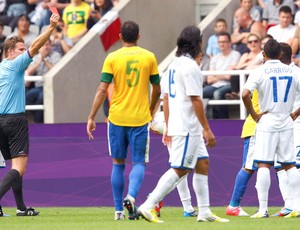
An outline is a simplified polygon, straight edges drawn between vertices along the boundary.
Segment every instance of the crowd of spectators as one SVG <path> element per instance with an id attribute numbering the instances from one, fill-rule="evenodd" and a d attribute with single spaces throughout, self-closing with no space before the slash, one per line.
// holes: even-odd
<path id="1" fill-rule="evenodd" d="M 30 0 L 7 0 L 0 3 L 0 63 L 4 56 L 2 52 L 4 40 L 8 37 L 18 35 L 23 38 L 28 49 L 34 39 L 38 36 L 41 31 L 49 25 L 49 19 L 51 15 L 50 7 L 57 7 L 62 19 L 58 22 L 57 26 L 50 39 L 33 59 L 33 61 L 24 74 L 30 76 L 36 75 L 43 76 L 58 62 L 61 60 L 62 56 L 68 52 L 101 18 L 104 15 L 116 5 L 120 0 Z M 43 104 L 43 80 L 35 82 L 26 82 L 25 88 L 26 90 L 26 105 L 38 105 Z M 33 111 L 33 122 L 43 122 L 43 111 Z M 10 28 L 11 33 L 5 35 L 4 27 Z"/>
<path id="2" fill-rule="evenodd" d="M 215 32 L 209 39 L 205 48 L 206 52 L 201 63 L 202 70 L 227 70 L 251 69 L 261 64 L 261 49 L 264 39 L 272 37 L 280 42 L 286 42 L 292 46 L 294 61 L 297 65 L 300 65 L 300 1 L 288 0 L 240 0 L 240 7 L 235 11 L 234 16 L 229 22 L 222 18 L 217 18 L 214 27 Z M 2 50 L 2 46 L 5 39 L 13 35 L 20 35 L 25 41 L 27 47 L 38 34 L 31 29 L 32 26 L 38 27 L 40 32 L 45 25 L 49 24 L 50 7 L 55 6 L 59 11 L 62 18 L 51 38 L 50 43 L 52 51 L 59 54 L 61 57 L 71 49 L 103 15 L 107 13 L 120 0 L 5 0 L 4 6 L 0 4 L 0 54 L 1 61 L 3 57 Z M 211 99 L 239 99 L 239 80 L 238 76 L 225 75 L 227 76 L 208 76 L 205 82 L 204 93 L 204 98 Z M 213 108 L 213 115 L 209 118 L 229 118 L 226 106 Z M 4 26 L 10 26 L 12 34 L 4 34 Z M 28 83 L 27 88 L 28 92 L 36 86 Z M 220 33 L 222 38 L 226 38 L 228 33 L 230 35 L 228 39 L 219 41 Z M 41 72 L 26 71 L 32 75 L 37 75 Z M 44 75 L 47 71 L 43 70 L 40 74 Z M 228 25 L 232 25 L 231 32 Z M 51 65 L 55 64 L 50 61 Z"/>
<path id="3" fill-rule="evenodd" d="M 268 39 L 273 38 L 278 41 L 287 43 L 292 47 L 293 53 L 293 61 L 300 67 L 300 1 L 288 0 L 240 0 L 240 6 L 236 9 L 232 20 L 232 30 L 230 32 L 228 26 L 231 21 L 227 21 L 222 18 L 217 18 L 214 27 L 215 33 L 209 38 L 206 49 L 206 53 L 203 60 L 208 60 L 207 64 L 199 66 L 204 70 L 231 70 L 254 69 L 263 63 L 262 52 L 263 46 Z M 225 99 L 230 100 L 240 99 L 239 76 L 223 75 L 225 76 L 214 76 L 215 81 L 211 82 L 212 76 L 208 76 L 207 80 L 204 87 L 204 98 L 219 100 Z M 223 106 L 207 106 L 207 114 L 209 118 L 229 118 L 227 105 Z M 232 52 L 224 53 L 224 41 L 219 41 L 220 37 L 224 37 L 224 31 L 231 34 L 231 39 L 226 40 L 232 50 L 238 52 L 241 56 L 236 63 L 228 64 L 232 57 Z M 210 89 L 208 94 L 206 89 Z"/>

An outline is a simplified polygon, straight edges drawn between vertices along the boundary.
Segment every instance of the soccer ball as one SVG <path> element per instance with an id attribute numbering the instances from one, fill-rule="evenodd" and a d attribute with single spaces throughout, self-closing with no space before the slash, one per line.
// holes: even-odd
<path id="1" fill-rule="evenodd" d="M 152 122 L 150 128 L 151 126 L 151 130 L 155 133 L 159 134 L 163 134 L 164 133 L 165 125 L 164 114 L 163 112 L 159 112 L 154 115 L 154 118 Z"/>

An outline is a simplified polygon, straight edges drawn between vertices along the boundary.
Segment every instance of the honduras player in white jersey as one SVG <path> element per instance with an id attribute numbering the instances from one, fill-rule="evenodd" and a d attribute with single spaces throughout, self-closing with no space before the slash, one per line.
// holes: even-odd
<path id="1" fill-rule="evenodd" d="M 293 201 L 294 209 L 287 217 L 296 217 L 300 216 L 300 175 L 295 166 L 295 159 L 293 139 L 293 121 L 300 113 L 300 108 L 292 114 L 293 105 L 297 91 L 300 91 L 300 72 L 293 69 L 287 65 L 281 63 L 278 59 L 281 51 L 280 44 L 272 38 L 265 44 L 263 53 L 265 64 L 250 74 L 243 91 L 242 96 L 245 106 L 253 118 L 257 123 L 255 145 L 255 160 L 258 164 L 258 169 L 256 186 L 259 202 L 259 209 L 256 214 L 252 215 L 251 218 L 261 218 L 268 217 L 268 193 L 270 186 L 270 166 L 274 164 L 274 158 L 276 153 L 277 160 L 287 172 L 288 180 L 288 185 Z M 255 113 L 251 101 L 251 94 L 256 88 L 259 94 L 260 114 Z"/>
<path id="2" fill-rule="evenodd" d="M 214 147 L 216 142 L 205 115 L 202 100 L 202 77 L 199 67 L 194 59 L 201 51 L 201 33 L 198 27 L 193 26 L 189 26 L 182 31 L 177 41 L 178 48 L 174 59 L 168 69 L 168 80 L 164 86 L 165 91 L 163 104 L 166 124 L 166 128 L 163 139 L 164 143 L 170 147 L 171 154 L 170 157 L 171 167 L 160 179 L 156 187 L 145 202 L 140 206 L 139 211 L 145 219 L 151 222 L 162 222 L 157 217 L 154 208 L 156 203 L 163 199 L 167 194 L 171 192 L 184 176 L 195 168 L 193 179 L 193 186 L 196 194 L 199 212 L 197 219 L 200 222 L 228 222 L 229 220 L 221 218 L 213 214 L 209 207 L 209 197 L 207 173 L 208 167 L 204 166 L 209 162 L 202 159 L 208 159 L 208 155 L 203 137 L 205 138 L 207 147 Z"/>

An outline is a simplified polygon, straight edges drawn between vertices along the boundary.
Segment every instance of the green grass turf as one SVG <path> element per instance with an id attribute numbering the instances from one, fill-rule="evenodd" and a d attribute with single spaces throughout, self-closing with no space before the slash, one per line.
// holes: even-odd
<path id="1" fill-rule="evenodd" d="M 191 230 L 195 229 L 200 230 L 221 230 L 226 229 L 233 230 L 235 229 L 240 230 L 247 229 L 254 230 L 258 229 L 269 230 L 281 230 L 279 229 L 289 230 L 300 229 L 300 218 L 287 219 L 275 217 L 260 219 L 251 219 L 248 217 L 226 217 L 231 221 L 228 223 L 203 223 L 197 222 L 195 217 L 186 218 L 182 217 L 182 208 L 167 207 L 163 207 L 161 211 L 162 215 L 161 219 L 166 222 L 159 224 L 150 223 L 144 220 L 134 221 L 124 220 L 126 221 L 114 221 L 114 210 L 110 207 L 93 208 L 89 207 L 79 208 L 36 208 L 41 212 L 40 216 L 34 217 L 15 217 L 15 209 L 11 208 L 5 208 L 5 212 L 11 215 L 10 217 L 0 217 L 0 230 L 14 230 L 12 229 L 24 230 L 28 229 L 33 230 L 37 229 L 40 230 L 69 230 L 78 229 L 87 230 L 94 229 L 101 230 L 105 229 L 114 230 L 131 230 L 135 229 L 144 230 L 154 230 L 158 229 L 169 230 Z M 216 214 L 225 218 L 225 207 L 211 207 L 212 211 Z M 244 210 L 250 214 L 255 214 L 256 208 L 252 207 L 245 207 Z M 269 213 L 272 214 L 276 213 L 280 209 L 276 207 L 269 208 Z"/>

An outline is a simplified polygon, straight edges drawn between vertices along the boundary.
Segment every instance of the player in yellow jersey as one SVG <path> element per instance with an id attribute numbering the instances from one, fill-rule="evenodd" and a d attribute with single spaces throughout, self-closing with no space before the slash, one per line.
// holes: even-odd
<path id="1" fill-rule="evenodd" d="M 254 163 L 254 137 L 255 133 L 256 123 L 250 114 L 246 119 L 244 123 L 241 138 L 245 139 L 244 140 L 243 159 L 242 167 L 236 177 L 234 189 L 229 205 L 226 209 L 226 215 L 233 216 L 249 216 L 240 206 L 240 202 L 243 197 L 247 187 L 247 185 L 251 177 L 257 168 L 257 164 Z M 256 112 L 259 112 L 258 94 L 256 90 L 255 90 L 252 96 L 252 103 L 254 108 Z"/>
<path id="2" fill-rule="evenodd" d="M 121 220 L 125 219 L 123 205 L 129 210 L 129 219 L 138 219 L 137 210 L 135 206 L 135 199 L 138 193 L 144 178 L 145 165 L 148 161 L 149 141 L 149 122 L 152 120 L 153 110 L 160 94 L 160 83 L 157 64 L 155 55 L 147 50 L 136 45 L 139 38 L 139 27 L 135 22 L 127 21 L 121 27 L 121 32 L 120 36 L 123 47 L 114 52 L 110 53 L 105 60 L 102 71 L 101 78 L 101 82 L 97 90 L 88 119 L 87 126 L 87 133 L 90 139 L 94 138 L 92 134 L 96 127 L 95 121 L 95 117 L 105 98 L 109 84 L 113 81 L 114 85 L 108 119 L 108 136 L 109 150 L 113 163 L 111 178 L 112 188 L 115 207 L 115 220 Z M 125 162 L 127 155 L 128 145 L 132 154 L 132 160 L 133 166 L 129 176 L 129 183 L 127 195 L 123 202 L 124 178 Z M 151 100 L 149 104 L 149 83 L 152 83 L 152 91 Z"/>

